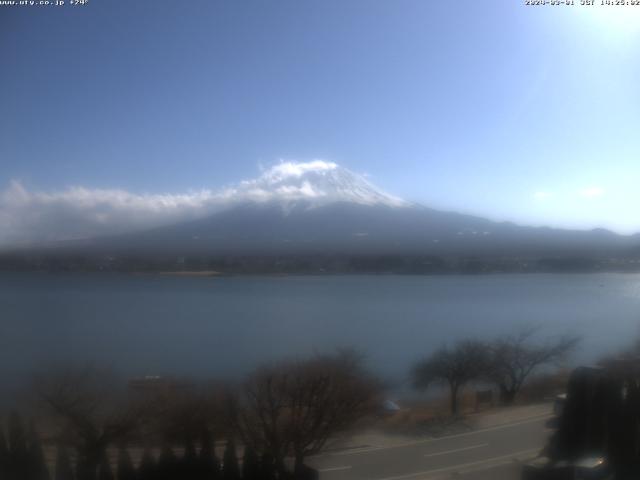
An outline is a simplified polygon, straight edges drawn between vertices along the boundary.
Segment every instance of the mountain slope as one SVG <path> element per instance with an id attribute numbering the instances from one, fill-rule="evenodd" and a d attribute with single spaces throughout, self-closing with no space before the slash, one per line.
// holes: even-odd
<path id="1" fill-rule="evenodd" d="M 64 243 L 56 252 L 72 251 L 97 256 L 210 256 L 326 255 L 412 255 L 508 257 L 616 257 L 633 255 L 639 243 L 637 237 L 620 236 L 605 230 L 581 231 L 526 227 L 492 221 L 478 217 L 435 210 L 410 203 L 379 190 L 365 179 L 333 163 L 317 161 L 305 163 L 281 163 L 266 171 L 257 179 L 241 182 L 216 194 L 214 211 L 203 218 L 128 234 Z"/>
<path id="2" fill-rule="evenodd" d="M 379 254 L 511 256 L 563 256 L 588 255 L 604 256 L 625 253 L 637 243 L 636 238 L 619 236 L 606 231 L 574 231 L 517 226 L 513 224 L 492 222 L 486 219 L 414 206 L 398 208 L 385 205 L 364 205 L 346 202 L 336 202 L 314 208 L 299 202 L 284 209 L 277 203 L 260 204 L 249 203 L 218 213 L 207 218 L 186 223 L 108 239 L 99 239 L 90 243 L 90 248 L 109 253 L 191 255 Z"/>

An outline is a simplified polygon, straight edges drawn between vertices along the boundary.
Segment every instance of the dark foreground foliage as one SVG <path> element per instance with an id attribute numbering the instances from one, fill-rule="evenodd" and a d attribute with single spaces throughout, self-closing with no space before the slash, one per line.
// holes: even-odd
<path id="1" fill-rule="evenodd" d="M 217 480 L 274 480 L 279 479 L 296 480 L 317 479 L 319 474 L 307 466 L 292 473 L 277 474 L 273 467 L 273 458 L 267 453 L 260 455 L 251 447 L 244 448 L 244 455 L 239 457 L 239 451 L 232 439 L 226 442 L 222 463 L 216 457 L 209 432 L 204 432 L 199 446 L 189 439 L 182 445 L 164 445 L 158 455 L 153 455 L 150 449 L 144 450 L 137 466 L 133 462 L 129 449 L 121 445 L 115 458 L 109 458 L 105 449 L 96 465 L 91 464 L 79 453 L 61 445 L 56 446 L 55 462 L 51 465 L 47 465 L 41 442 L 33 425 L 27 432 L 19 415 L 13 413 L 9 419 L 6 437 L 3 428 L 0 428 L 0 479 L 5 480 Z"/>

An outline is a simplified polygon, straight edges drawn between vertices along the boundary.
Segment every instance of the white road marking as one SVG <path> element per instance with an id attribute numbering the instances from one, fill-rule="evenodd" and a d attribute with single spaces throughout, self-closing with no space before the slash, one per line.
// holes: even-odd
<path id="1" fill-rule="evenodd" d="M 475 449 L 488 446 L 490 444 L 484 443 L 480 444 L 461 448 L 444 451 L 438 452 L 437 453 L 425 454 L 424 457 L 432 457 L 455 453 L 468 450 Z"/>
<path id="2" fill-rule="evenodd" d="M 409 474 L 390 477 L 379 478 L 375 480 L 406 480 L 414 478 L 423 477 L 435 474 L 461 470 L 476 466 L 484 465 L 496 466 L 502 464 L 493 465 L 494 463 L 514 459 L 519 456 L 535 453 L 539 451 L 539 448 L 535 448 L 512 453 L 510 454 L 491 458 L 473 462 L 470 462 L 453 466 L 445 467 Z"/>
<path id="3" fill-rule="evenodd" d="M 341 466 L 337 467 L 334 467 L 321 469 L 317 470 L 322 473 L 326 472 L 339 471 L 347 470 L 352 469 L 352 466 Z"/>
<path id="4" fill-rule="evenodd" d="M 533 416 L 521 421 L 505 424 L 495 426 L 463 433 L 428 439 L 386 446 L 363 448 L 364 449 L 336 452 L 325 455 L 330 456 L 341 456 L 354 455 L 366 453 L 383 450 L 387 450 L 435 442 L 455 438 L 479 434 L 480 433 L 489 432 L 535 422 L 553 417 L 553 414 L 542 414 L 540 415 Z M 325 456 L 320 454 L 317 458 Z"/>

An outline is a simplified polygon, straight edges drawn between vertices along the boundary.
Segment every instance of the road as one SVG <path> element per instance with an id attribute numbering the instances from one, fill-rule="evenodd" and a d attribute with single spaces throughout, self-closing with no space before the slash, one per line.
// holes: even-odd
<path id="1" fill-rule="evenodd" d="M 309 463 L 321 471 L 321 480 L 415 480 L 454 477 L 458 479 L 473 480 L 515 480 L 519 478 L 519 468 L 517 461 L 535 456 L 545 444 L 550 432 L 545 425 L 550 415 L 539 415 L 511 423 L 438 438 L 424 440 L 386 447 L 362 448 L 358 450 L 347 450 L 314 457 Z"/>

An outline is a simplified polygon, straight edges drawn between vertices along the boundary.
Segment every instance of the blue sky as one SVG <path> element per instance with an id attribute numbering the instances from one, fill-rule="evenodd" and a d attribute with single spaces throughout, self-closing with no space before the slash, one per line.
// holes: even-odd
<path id="1" fill-rule="evenodd" d="M 622 232 L 640 231 L 640 188 L 640 7 L 525 7 L 521 1 L 460 2 L 327 0 L 317 1 L 146 1 L 91 0 L 85 7 L 0 7 L 0 188 L 10 191 L 15 180 L 25 192 L 56 192 L 74 186 L 86 189 L 113 189 L 140 194 L 180 194 L 190 190 L 215 189 L 259 174 L 259 169 L 282 159 L 296 161 L 323 159 L 368 175 L 371 181 L 396 195 L 437 207 L 523 223 L 588 228 L 602 225 Z M 4 219 L 10 217 L 5 191 Z"/>

